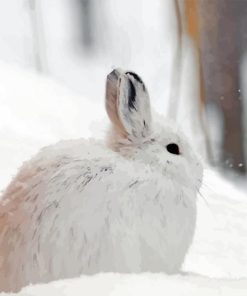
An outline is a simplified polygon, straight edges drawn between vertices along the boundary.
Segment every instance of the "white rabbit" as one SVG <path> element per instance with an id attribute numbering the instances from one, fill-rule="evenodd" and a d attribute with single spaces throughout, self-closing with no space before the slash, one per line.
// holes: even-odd
<path id="1" fill-rule="evenodd" d="M 0 291 L 16 291 L 28 283 L 47 282 L 53 280 L 100 272 L 142 272 L 147 271 L 173 273 L 178 272 L 193 238 L 196 216 L 196 195 L 202 179 L 202 165 L 185 140 L 177 134 L 172 125 L 163 126 L 157 123 L 152 123 L 148 91 L 137 74 L 116 69 L 107 76 L 106 93 L 106 109 L 112 124 L 107 143 L 93 140 L 83 140 L 63 141 L 44 149 L 30 161 L 24 164 L 19 173 L 3 194 L 0 209 Z"/>

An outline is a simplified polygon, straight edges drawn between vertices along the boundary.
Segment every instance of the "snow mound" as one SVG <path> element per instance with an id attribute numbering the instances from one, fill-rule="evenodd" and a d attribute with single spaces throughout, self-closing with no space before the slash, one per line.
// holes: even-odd
<path id="1" fill-rule="evenodd" d="M 235 185 L 226 180 L 218 173 L 210 169 L 206 169 L 204 173 L 204 178 L 201 190 L 201 195 L 198 195 L 198 204 L 197 225 L 193 243 L 184 265 L 184 269 L 211 277 L 236 279 L 247 275 L 247 235 L 247 194 Z"/>
<path id="2" fill-rule="evenodd" d="M 187 295 L 192 296 L 217 296 L 246 296 L 247 286 L 247 280 L 239 280 L 231 281 L 210 279 L 197 276 L 184 276 L 180 275 L 174 276 L 170 276 L 162 274 L 143 274 L 137 275 L 103 274 L 99 274 L 94 276 L 83 276 L 77 279 L 58 281 L 43 285 L 30 286 L 25 288 L 17 294 L 8 294 L 0 293 L 1 296 L 11 295 L 28 296 L 79 296 L 83 295 L 90 296 L 139 296 L 151 295 L 160 296 L 158 295 L 177 296 Z"/>
<path id="3" fill-rule="evenodd" d="M 0 153 L 0 190 L 4 188 L 9 182 L 12 176 L 16 174 L 18 166 L 19 168 L 23 161 L 28 159 L 34 154 L 38 152 L 41 147 L 52 144 L 62 139 L 68 139 L 93 136 L 101 137 L 107 125 L 107 122 L 102 125 L 102 121 L 105 116 L 104 105 L 104 94 L 99 100 L 98 104 L 74 93 L 50 78 L 40 75 L 34 72 L 10 65 L 0 61 L 0 136 L 1 140 Z"/>

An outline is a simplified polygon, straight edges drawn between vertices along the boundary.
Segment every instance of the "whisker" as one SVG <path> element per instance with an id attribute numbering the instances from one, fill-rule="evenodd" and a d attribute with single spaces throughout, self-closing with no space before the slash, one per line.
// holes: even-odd
<path id="1" fill-rule="evenodd" d="M 201 192 L 200 193 L 200 189 L 199 188 L 195 188 L 197 189 L 197 193 L 200 195 L 207 206 L 209 209 L 210 207 L 210 206 L 208 202 Z"/>
<path id="2" fill-rule="evenodd" d="M 217 220 L 217 219 L 214 212 L 213 211 L 212 207 L 210 205 L 203 194 L 200 192 L 200 188 L 196 188 L 199 195 L 201 196 L 207 207 L 211 213 L 215 220 Z"/>
<path id="3" fill-rule="evenodd" d="M 201 185 L 202 186 L 207 187 L 205 188 L 211 191 L 211 193 L 216 194 L 217 194 L 215 190 L 212 188 L 206 183 L 205 182 L 204 180 Z"/>

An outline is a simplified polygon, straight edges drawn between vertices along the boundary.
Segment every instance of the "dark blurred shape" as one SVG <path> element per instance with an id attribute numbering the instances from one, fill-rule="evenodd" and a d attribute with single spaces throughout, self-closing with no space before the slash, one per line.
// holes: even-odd
<path id="1" fill-rule="evenodd" d="M 243 0 L 185 0 L 186 4 L 186 14 L 190 30 L 194 35 L 199 51 L 202 78 L 201 82 L 202 94 L 205 98 L 205 103 L 212 102 L 218 106 L 222 110 L 224 117 L 223 146 L 221 160 L 222 166 L 233 169 L 241 173 L 246 173 L 244 150 L 244 132 L 242 124 L 242 105 L 240 87 L 240 61 L 246 45 L 247 11 L 247 1 Z"/>
<path id="2" fill-rule="evenodd" d="M 35 66 L 36 70 L 40 72 L 47 73 L 48 71 L 46 53 L 46 49 L 44 37 L 43 25 L 42 10 L 40 6 L 40 2 L 36 0 L 30 0 L 28 1 L 29 7 L 29 13 L 31 25 L 33 41 L 33 49 L 35 60 Z"/>
<path id="3" fill-rule="evenodd" d="M 94 1 L 92 0 L 78 0 L 79 2 L 79 7 L 81 15 L 81 25 L 82 41 L 83 47 L 87 50 L 93 49 L 92 48 L 94 43 L 93 36 L 93 6 L 92 6 Z"/>

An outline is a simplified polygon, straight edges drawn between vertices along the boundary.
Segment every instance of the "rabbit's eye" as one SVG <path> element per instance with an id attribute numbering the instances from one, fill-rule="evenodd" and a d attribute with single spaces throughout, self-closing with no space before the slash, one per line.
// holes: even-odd
<path id="1" fill-rule="evenodd" d="M 180 155 L 180 153 L 179 146 L 175 143 L 171 143 L 166 146 L 168 152 L 172 154 L 179 155 Z"/>

